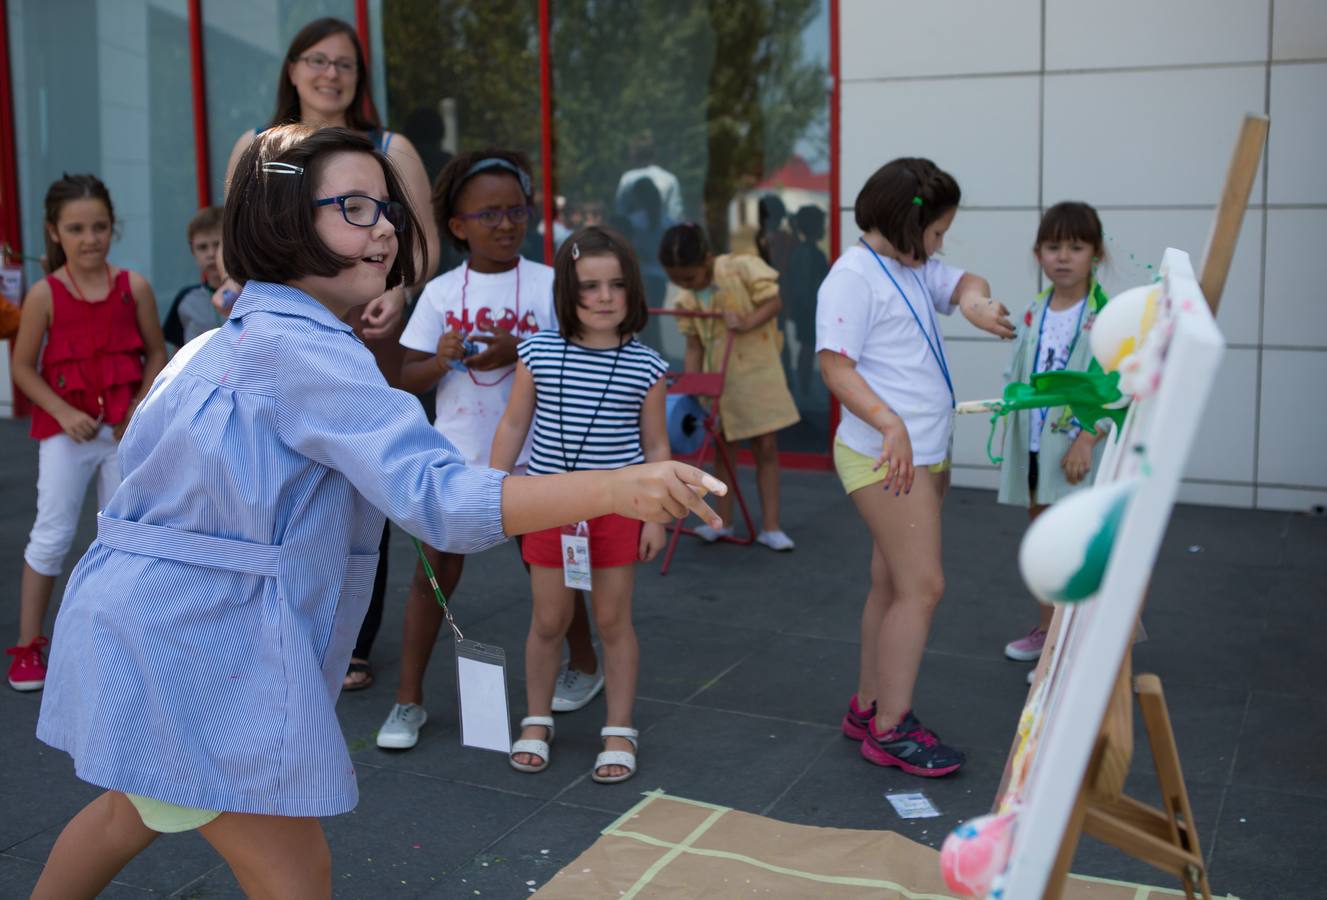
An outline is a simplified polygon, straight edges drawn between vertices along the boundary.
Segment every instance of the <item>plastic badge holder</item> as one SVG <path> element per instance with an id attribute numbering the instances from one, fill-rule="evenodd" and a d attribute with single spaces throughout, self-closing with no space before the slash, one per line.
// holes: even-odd
<path id="1" fill-rule="evenodd" d="M 461 741 L 464 746 L 509 753 L 511 748 L 511 729 L 507 698 L 505 671 L 505 651 L 500 647 L 482 644 L 468 639 L 457 638 L 455 642 L 457 673 L 458 703 L 460 711 Z"/>

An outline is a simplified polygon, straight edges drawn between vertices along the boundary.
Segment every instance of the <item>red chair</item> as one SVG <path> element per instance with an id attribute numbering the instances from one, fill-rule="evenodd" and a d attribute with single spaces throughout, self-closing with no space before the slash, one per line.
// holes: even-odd
<path id="1" fill-rule="evenodd" d="M 734 334 L 729 330 L 719 370 L 711 373 L 668 372 L 668 395 L 688 395 L 710 401 L 708 413 L 701 423 L 705 434 L 699 449 L 688 461 L 701 468 L 708 459 L 710 450 L 714 449 L 728 471 L 733 474 L 732 481 L 728 486 L 737 502 L 746 530 L 744 538 L 733 535 L 723 537 L 718 540 L 741 545 L 750 545 L 754 543 L 756 532 L 737 480 L 735 462 L 726 443 L 720 440 L 720 400 L 724 387 L 726 371 L 732 350 Z M 660 574 L 666 575 L 682 533 L 695 535 L 694 530 L 685 526 L 685 516 L 676 520 L 671 527 L 671 536 L 661 565 Z M 722 313 L 678 310 L 674 309 L 651 309 L 649 314 L 682 318 L 698 318 L 721 319 Z"/>

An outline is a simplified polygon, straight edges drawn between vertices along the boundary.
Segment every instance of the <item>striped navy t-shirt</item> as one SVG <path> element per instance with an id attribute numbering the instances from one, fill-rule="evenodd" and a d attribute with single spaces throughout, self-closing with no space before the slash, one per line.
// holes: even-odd
<path id="1" fill-rule="evenodd" d="M 619 348 L 589 349 L 568 341 L 556 330 L 546 330 L 529 337 L 518 346 L 517 355 L 533 375 L 536 391 L 532 451 L 527 471 L 531 474 L 550 474 L 581 470 L 609 470 L 644 462 L 640 426 L 641 409 L 647 392 L 668 370 L 660 354 L 633 338 Z"/>

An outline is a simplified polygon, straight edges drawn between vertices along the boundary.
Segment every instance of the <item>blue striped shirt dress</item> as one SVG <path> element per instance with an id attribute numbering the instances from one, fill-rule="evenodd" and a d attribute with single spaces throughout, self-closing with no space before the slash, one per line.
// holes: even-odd
<path id="1" fill-rule="evenodd" d="M 334 706 L 371 590 L 384 516 L 440 550 L 472 554 L 502 541 L 501 496 L 503 472 L 465 466 L 459 453 L 427 422 L 416 398 L 387 386 L 367 348 L 325 306 L 293 287 L 250 281 L 223 327 L 188 344 L 161 375 L 134 417 L 119 450 L 124 482 L 98 518 L 98 537 L 73 571 L 57 618 L 37 737 L 72 756 L 79 778 L 105 788 L 209 810 L 293 816 L 326 816 L 350 811 L 357 802 L 356 779 Z"/>

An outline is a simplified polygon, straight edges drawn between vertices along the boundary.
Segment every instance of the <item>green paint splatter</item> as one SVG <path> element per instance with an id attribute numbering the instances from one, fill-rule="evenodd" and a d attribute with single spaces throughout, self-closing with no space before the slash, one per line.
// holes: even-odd
<path id="1" fill-rule="evenodd" d="M 1123 491 L 1113 502 L 1098 529 L 1087 546 L 1083 563 L 1070 578 L 1060 593 L 1063 602 L 1079 602 L 1096 594 L 1100 587 L 1105 569 L 1109 561 L 1119 523 L 1131 495 L 1132 491 Z"/>

